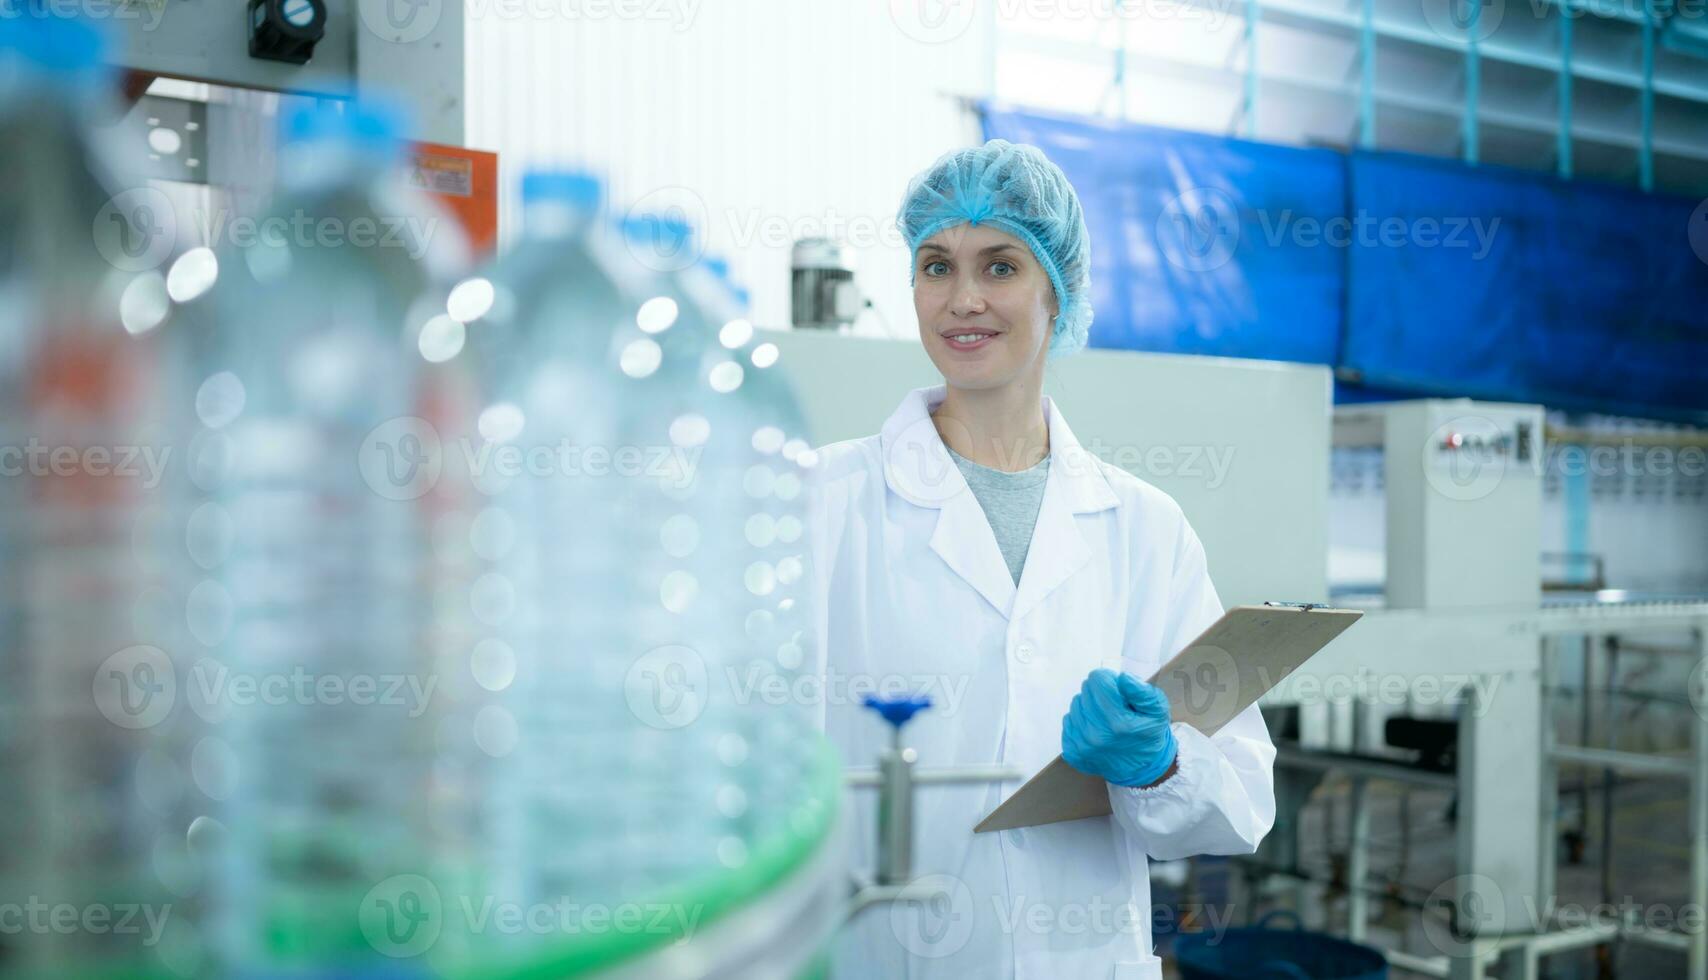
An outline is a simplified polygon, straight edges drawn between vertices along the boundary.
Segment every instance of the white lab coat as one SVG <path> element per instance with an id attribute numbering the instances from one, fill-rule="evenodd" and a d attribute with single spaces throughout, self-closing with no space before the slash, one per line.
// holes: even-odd
<path id="1" fill-rule="evenodd" d="M 1050 399 L 1043 400 L 1052 446 L 1048 480 L 1020 583 L 1015 586 L 982 509 L 945 450 L 928 412 L 946 394 L 942 386 L 910 392 L 877 435 L 822 447 L 807 483 L 817 618 L 816 667 L 823 681 L 819 720 L 847 765 L 872 766 L 890 738 L 888 725 L 858 702 L 866 691 L 928 693 L 936 703 L 904 728 L 922 767 L 1011 764 L 1030 777 L 1060 752 L 1062 719 L 1087 674 L 1098 666 L 1123 670 L 1143 680 L 1223 613 L 1197 536 L 1169 495 L 1083 450 Z M 947 889 L 941 902 L 875 906 L 859 915 L 835 942 L 833 980 L 1161 978 L 1152 940 L 1147 859 L 1253 852 L 1274 821 L 1273 745 L 1254 705 L 1211 738 L 1177 722 L 1178 772 L 1150 790 L 1110 786 L 1113 816 L 976 836 L 971 828 L 1019 785 L 922 786 L 916 791 L 914 873 L 921 886 Z M 855 789 L 844 812 L 856 867 L 875 867 L 875 794 Z"/>

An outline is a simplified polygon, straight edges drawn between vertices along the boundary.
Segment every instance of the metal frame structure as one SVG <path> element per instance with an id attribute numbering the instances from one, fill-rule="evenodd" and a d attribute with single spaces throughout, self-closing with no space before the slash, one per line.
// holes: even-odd
<path id="1" fill-rule="evenodd" d="M 1616 607 L 1546 612 L 1537 619 L 1541 640 L 1541 680 L 1544 722 L 1539 733 L 1543 767 L 1543 805 L 1539 814 L 1541 855 L 1537 894 L 1542 902 L 1555 896 L 1558 772 L 1563 764 L 1594 766 L 1612 772 L 1633 772 L 1682 780 L 1689 785 L 1688 825 L 1690 846 L 1688 903 L 1698 909 L 1708 909 L 1708 703 L 1695 704 L 1697 717 L 1691 729 L 1691 752 L 1681 759 L 1582 745 L 1559 744 L 1552 726 L 1551 700 L 1560 638 L 1577 635 L 1593 639 L 1640 632 L 1690 630 L 1697 666 L 1693 677 L 1708 673 L 1708 603 L 1627 612 Z M 1585 926 L 1553 933 L 1522 946 L 1522 980 L 1537 980 L 1539 957 L 1551 952 L 1617 940 L 1636 942 L 1681 952 L 1686 958 L 1688 980 L 1708 980 L 1708 932 L 1653 931 L 1625 923 L 1614 926 Z"/>
<path id="2" fill-rule="evenodd" d="M 1699 676 L 1708 675 L 1708 601 L 1549 607 L 1521 616 L 1492 615 L 1487 624 L 1491 630 L 1518 630 L 1535 635 L 1542 709 L 1538 751 L 1542 761 L 1536 842 L 1538 854 L 1535 908 L 1547 908 L 1555 897 L 1555 857 L 1559 767 L 1565 763 L 1675 778 L 1689 783 L 1690 906 L 1708 910 L 1708 704 L 1701 705 L 1692 732 L 1691 755 L 1677 759 L 1589 746 L 1559 744 L 1553 733 L 1550 698 L 1560 638 L 1572 636 L 1595 637 L 1688 629 L 1692 635 Z M 1353 941 L 1367 941 L 1370 812 L 1366 788 L 1373 779 L 1457 792 L 1461 818 L 1457 825 L 1455 879 L 1481 874 L 1477 854 L 1477 797 L 1479 749 L 1488 738 L 1490 721 L 1471 705 L 1461 714 L 1458 749 L 1460 768 L 1456 774 L 1434 772 L 1358 754 L 1312 749 L 1292 743 L 1279 743 L 1276 766 L 1293 770 L 1343 773 L 1351 780 L 1346 936 Z M 1421 956 L 1400 950 L 1382 949 L 1393 966 L 1451 980 L 1482 980 L 1490 963 L 1502 962 L 1507 980 L 1538 980 L 1541 959 L 1551 954 L 1616 941 L 1635 942 L 1678 952 L 1686 959 L 1686 980 L 1708 980 L 1708 932 L 1655 931 L 1629 923 L 1498 934 L 1467 940 L 1467 956 Z"/>
<path id="3" fill-rule="evenodd" d="M 308 64 L 297 65 L 254 58 L 248 54 L 245 5 L 227 0 L 173 0 L 161 5 L 159 17 L 113 17 L 112 23 L 121 36 L 120 66 L 144 75 L 322 98 L 350 99 L 362 94 L 381 93 L 410 107 L 414 123 L 413 138 L 452 145 L 464 143 L 464 0 L 327 0 L 327 32 Z"/>
<path id="4" fill-rule="evenodd" d="M 1708 40 L 1684 29 L 1681 16 L 1656 0 L 1551 0 L 1529 7 L 1490 5 L 1484 0 L 1430 0 L 1423 8 L 1364 0 L 1354 7 L 1317 0 L 1244 0 L 1240 35 L 1205 40 L 1226 54 L 1214 65 L 1185 54 L 1147 55 L 1130 50 L 1124 28 L 1115 46 L 1006 33 L 996 46 L 1112 66 L 1113 99 L 1096 100 L 1125 118 L 1150 121 L 1142 104 L 1130 115 L 1126 90 L 1154 78 L 1205 86 L 1231 97 L 1225 132 L 1251 138 L 1371 149 L 1385 147 L 1547 170 L 1560 177 L 1590 176 L 1628 182 L 1647 192 L 1664 186 L 1694 195 L 1708 189 L 1700 173 L 1708 162 L 1708 139 L 1679 122 L 1681 113 L 1708 113 L 1708 87 L 1689 59 L 1708 53 Z M 1344 45 L 1357 72 L 1349 79 L 1333 69 L 1334 57 L 1319 57 L 1320 70 L 1302 69 L 1281 47 L 1288 36 Z M 1320 126 L 1324 104 L 1337 100 L 1345 128 L 1326 133 Z M 1232 9 L 1212 0 L 1178 0 L 1182 8 L 1210 16 Z M 1427 62 L 1431 68 L 1398 86 L 1392 75 Z M 1378 53 L 1394 56 L 1386 85 L 1378 69 Z M 1536 83 L 1553 88 L 1553 110 L 1536 111 L 1546 93 Z M 1259 26 L 1266 35 L 1266 60 L 1258 60 Z M 1394 115 L 1378 127 L 1381 112 Z"/>

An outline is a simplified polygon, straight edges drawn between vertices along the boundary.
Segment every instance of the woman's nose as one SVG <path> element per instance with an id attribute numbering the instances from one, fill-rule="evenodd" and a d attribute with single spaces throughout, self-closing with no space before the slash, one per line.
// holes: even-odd
<path id="1" fill-rule="evenodd" d="M 951 312 L 957 316 L 964 316 L 975 315 L 984 311 L 985 307 L 985 302 L 981 293 L 969 283 L 956 286 L 951 302 Z"/>

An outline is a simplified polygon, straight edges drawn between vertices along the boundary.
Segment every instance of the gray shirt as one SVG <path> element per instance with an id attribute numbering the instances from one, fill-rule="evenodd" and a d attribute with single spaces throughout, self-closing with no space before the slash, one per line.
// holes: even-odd
<path id="1" fill-rule="evenodd" d="M 1044 494 L 1050 460 L 1048 454 L 1034 467 L 1016 472 L 1005 472 L 973 462 L 950 449 L 950 453 L 984 512 L 1014 581 L 1018 584 Z"/>

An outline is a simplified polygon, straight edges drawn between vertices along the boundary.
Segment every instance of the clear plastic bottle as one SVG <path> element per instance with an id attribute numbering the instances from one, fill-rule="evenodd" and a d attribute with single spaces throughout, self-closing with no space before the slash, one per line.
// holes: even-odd
<path id="1" fill-rule="evenodd" d="M 831 689 L 805 683 L 813 656 L 808 609 L 804 492 L 805 469 L 814 464 L 808 427 L 793 389 L 780 367 L 780 350 L 745 317 L 749 298 L 729 277 L 727 264 L 712 260 L 683 269 L 679 276 L 684 295 L 703 321 L 716 326 L 717 348 L 704 362 L 708 385 L 726 405 L 726 424 L 734 433 L 726 465 L 740 473 L 739 486 L 732 479 L 722 495 L 741 504 L 719 560 L 739 569 L 741 589 L 728 593 L 729 619 L 724 627 L 743 639 L 734 668 L 746 689 L 762 683 L 791 694 L 780 702 L 749 703 L 741 713 L 741 736 L 764 763 L 746 770 L 742 787 L 750 815 L 744 831 L 754 837 L 770 832 L 795 801 L 812 752 L 808 718 L 813 699 L 845 695 L 846 687 Z"/>
<path id="2" fill-rule="evenodd" d="M 657 344 L 657 369 L 629 380 L 623 442 L 675 451 L 680 465 L 658 480 L 645 481 L 634 495 L 641 531 L 633 553 L 649 557 L 644 583 L 658 582 L 655 594 L 644 593 L 629 619 L 638 628 L 629 658 L 638 665 L 653 659 L 651 694 L 666 701 L 672 689 L 703 688 L 703 707 L 679 729 L 697 743 L 694 768 L 682 771 L 673 786 L 704 820 L 702 848 L 693 855 L 711 868 L 739 868 L 754 841 L 787 812 L 785 802 L 801 786 L 792 760 L 810 744 L 799 721 L 815 691 L 792 682 L 809 653 L 799 648 L 804 551 L 799 514 L 803 481 L 795 458 L 807 446 L 792 394 L 776 376 L 753 362 L 754 338 L 750 324 L 735 314 L 726 288 L 704 267 L 684 260 L 693 254 L 690 229 L 674 221 L 642 218 L 625 224 L 626 240 L 642 266 L 656 272 L 655 287 L 675 314 L 665 330 L 644 316 L 618 333 L 623 350 Z M 670 804 L 662 798 L 646 815 L 663 814 Z M 659 654 L 677 644 L 692 652 Z M 650 366 L 652 359 L 623 358 Z"/>
<path id="3" fill-rule="evenodd" d="M 466 516 L 470 539 L 483 564 L 468 599 L 480 627 L 469 668 L 480 688 L 447 737 L 447 749 L 468 760 L 457 769 L 486 789 L 477 807 L 486 876 L 497 899 L 526 906 L 606 894 L 618 866 L 609 846 L 614 800 L 624 779 L 620 669 L 602 655 L 620 626 L 607 599 L 622 590 L 620 562 L 609 537 L 623 520 L 598 487 L 610 462 L 586 454 L 603 443 L 623 408 L 614 389 L 613 323 L 633 317 L 638 277 L 601 230 L 597 178 L 576 172 L 534 172 L 523 179 L 523 234 L 511 250 L 482 275 L 493 294 L 489 311 L 470 327 L 470 341 L 461 357 L 477 380 L 480 442 L 469 455 L 484 461 L 471 476 L 480 509 Z"/>
<path id="4" fill-rule="evenodd" d="M 210 326 L 198 376 L 195 469 L 211 498 L 197 517 L 221 532 L 204 555 L 189 606 L 198 638 L 211 650 L 199 669 L 192 705 L 213 730 L 200 744 L 227 760 L 217 946 L 223 972 L 277 972 L 390 960 L 401 940 L 358 926 L 353 913 L 405 876 L 432 874 L 428 811 L 433 785 L 436 670 L 426 646 L 425 531 L 419 500 L 431 487 L 443 462 L 434 432 L 416 415 L 423 355 L 455 342 L 455 330 L 424 314 L 423 298 L 450 281 L 466 255 L 460 232 L 400 176 L 400 124 L 372 105 L 302 112 L 287 121 L 281 159 L 282 186 L 253 243 L 227 259 L 227 272 L 197 311 Z"/>
<path id="5" fill-rule="evenodd" d="M 154 531 L 168 524 L 175 504 L 171 449 L 159 428 L 176 376 L 161 326 L 169 306 L 167 279 L 155 269 L 174 245 L 131 222 L 146 193 L 122 194 L 104 162 L 109 157 L 95 128 L 112 94 L 112 75 L 102 67 L 103 37 L 73 18 L 21 16 L 0 19 L 0 219 L 0 437 L 6 471 L 0 474 L 0 781 L 9 842 L 0 855 L 0 886 L 7 901 L 39 900 L 47 908 L 92 909 L 176 910 L 155 945 L 121 929 L 28 928 L 0 937 L 0 960 L 23 975 L 132 966 L 194 968 L 185 953 L 187 912 L 198 883 L 186 868 L 186 799 L 192 793 L 180 718 L 173 715 L 176 620 L 167 597 L 187 562 L 182 545 L 157 549 Z"/>

